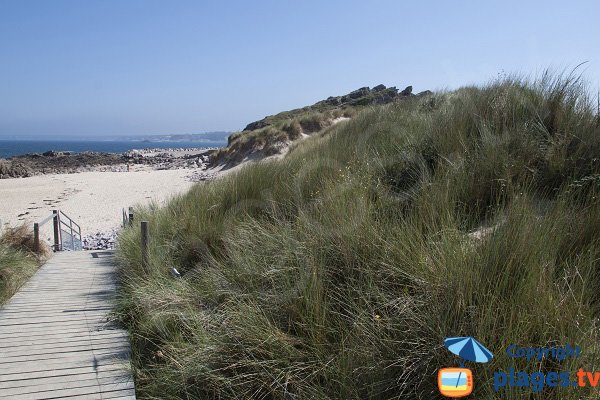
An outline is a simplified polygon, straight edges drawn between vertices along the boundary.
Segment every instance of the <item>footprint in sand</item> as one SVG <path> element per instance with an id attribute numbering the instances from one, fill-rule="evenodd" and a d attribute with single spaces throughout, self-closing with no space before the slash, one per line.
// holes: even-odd
<path id="1" fill-rule="evenodd" d="M 53 207 L 61 203 L 60 202 L 59 200 L 43 200 L 45 205 L 48 207 Z"/>
<path id="2" fill-rule="evenodd" d="M 79 189 L 67 189 L 61 193 L 58 197 L 59 200 L 64 200 L 71 196 L 81 192 L 81 190 Z"/>

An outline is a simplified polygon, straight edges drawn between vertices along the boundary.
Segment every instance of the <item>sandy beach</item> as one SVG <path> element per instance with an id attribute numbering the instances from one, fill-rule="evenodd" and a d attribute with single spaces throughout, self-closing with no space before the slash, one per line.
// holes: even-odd
<path id="1" fill-rule="evenodd" d="M 162 203 L 173 195 L 184 192 L 194 184 L 187 177 L 195 170 L 187 169 L 159 170 L 137 166 L 130 172 L 86 172 L 71 174 L 60 174 L 42 175 L 24 178 L 4 179 L 0 180 L 0 219 L 4 225 L 14 226 L 24 223 L 32 224 L 50 215 L 53 209 L 60 209 L 82 226 L 82 235 L 109 231 L 118 227 L 122 221 L 122 209 L 137 204 L 146 204 L 152 201 Z"/>

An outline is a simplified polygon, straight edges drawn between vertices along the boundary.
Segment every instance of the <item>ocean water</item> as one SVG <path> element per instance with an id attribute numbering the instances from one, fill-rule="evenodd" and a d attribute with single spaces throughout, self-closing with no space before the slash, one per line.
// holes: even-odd
<path id="1" fill-rule="evenodd" d="M 0 158 L 5 158 L 30 153 L 42 153 L 50 150 L 59 151 L 81 152 L 90 151 L 97 152 L 122 153 L 133 149 L 156 148 L 190 148 L 221 147 L 227 145 L 226 141 L 221 142 L 215 141 L 206 142 L 196 141 L 154 141 L 150 142 L 144 141 L 81 141 L 67 140 L 61 141 L 17 140 L 0 140 Z"/>

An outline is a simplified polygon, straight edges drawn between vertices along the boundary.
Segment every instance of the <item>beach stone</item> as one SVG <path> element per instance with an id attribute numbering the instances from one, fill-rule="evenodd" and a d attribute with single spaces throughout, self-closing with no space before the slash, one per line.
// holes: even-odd
<path id="1" fill-rule="evenodd" d="M 114 249 L 116 246 L 118 235 L 118 231 L 114 229 L 112 231 L 106 232 L 98 232 L 83 237 L 82 242 L 82 246 L 84 250 L 97 250 Z"/>

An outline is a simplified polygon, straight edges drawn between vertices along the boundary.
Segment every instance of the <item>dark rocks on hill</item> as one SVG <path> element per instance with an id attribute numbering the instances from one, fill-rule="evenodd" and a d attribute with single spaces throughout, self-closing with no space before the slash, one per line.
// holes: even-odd
<path id="1" fill-rule="evenodd" d="M 339 96 L 335 97 L 331 96 L 329 98 L 325 100 L 325 102 L 326 104 L 336 106 L 341 104 L 342 102 L 341 97 Z"/>
<path id="2" fill-rule="evenodd" d="M 405 96 L 410 96 L 412 93 L 413 87 L 411 86 L 407 86 L 401 93 L 400 91 L 400 95 Z"/>
<path id="3" fill-rule="evenodd" d="M 426 91 L 418 92 L 416 96 L 418 97 L 425 96 L 433 94 L 433 92 L 429 90 L 424 90 Z"/>
<path id="4" fill-rule="evenodd" d="M 370 93 L 370 91 L 369 87 L 362 87 L 348 94 L 348 95 L 351 99 L 355 99 L 366 96 Z"/>
<path id="5" fill-rule="evenodd" d="M 260 121 L 256 121 L 249 124 L 244 128 L 244 131 L 249 131 L 253 130 L 260 129 L 268 125 L 268 123 L 267 122 L 263 120 L 258 120 Z"/>
<path id="6" fill-rule="evenodd" d="M 385 95 L 378 96 L 374 99 L 374 103 L 377 104 L 386 104 L 392 101 L 394 97 L 386 94 L 383 94 Z"/>
<path id="7" fill-rule="evenodd" d="M 412 92 L 413 86 L 407 86 L 404 90 L 400 91 L 395 87 L 387 87 L 383 84 L 379 84 L 371 89 L 368 87 L 362 87 L 345 95 L 339 96 L 331 96 L 311 106 L 287 112 L 288 115 L 295 113 L 300 113 L 313 110 L 322 113 L 324 109 L 348 106 L 364 106 L 372 104 L 387 104 L 397 100 L 403 99 L 415 96 Z M 250 131 L 260 129 L 270 125 L 276 116 L 268 116 L 258 121 L 252 122 L 245 127 L 242 131 Z M 420 96 L 431 93 L 429 90 L 418 94 Z M 232 137 L 230 136 L 228 145 L 231 144 Z"/>

